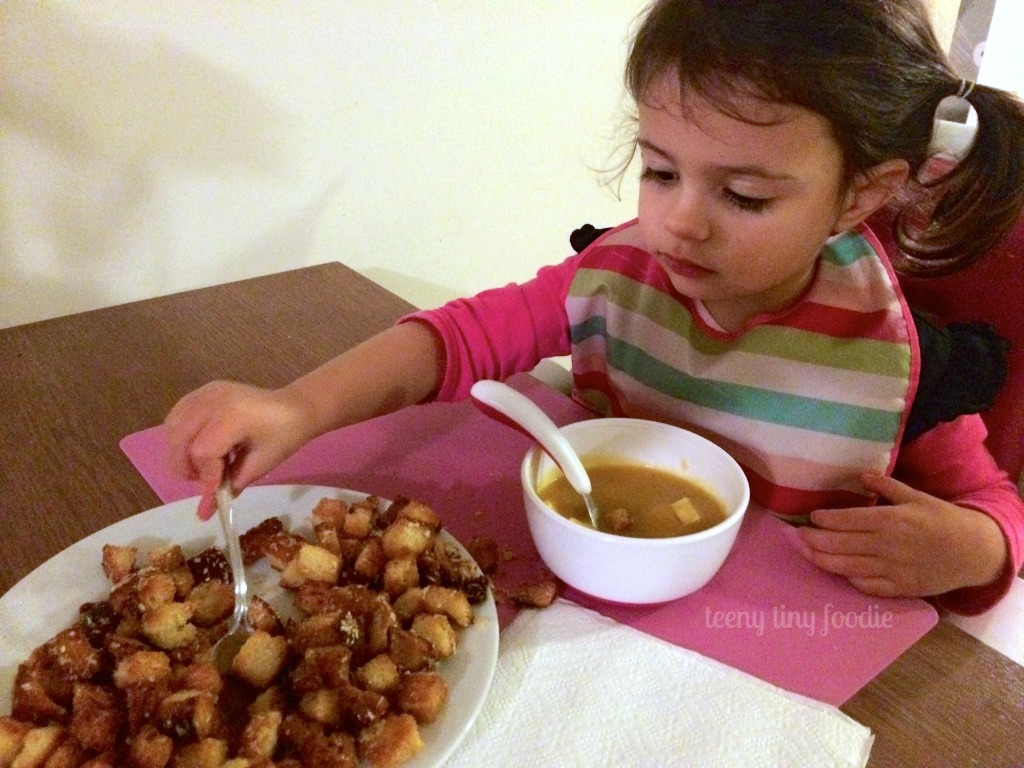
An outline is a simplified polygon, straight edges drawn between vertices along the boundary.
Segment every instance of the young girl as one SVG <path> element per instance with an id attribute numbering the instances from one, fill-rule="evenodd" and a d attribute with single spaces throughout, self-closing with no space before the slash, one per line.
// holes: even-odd
<path id="1" fill-rule="evenodd" d="M 950 70 L 917 0 L 660 0 L 647 14 L 632 45 L 625 78 L 638 107 L 636 144 L 643 166 L 637 219 L 604 234 L 581 253 L 539 272 L 537 278 L 416 314 L 278 391 L 216 381 L 182 398 L 166 419 L 177 470 L 205 484 L 200 514 L 208 516 L 229 455 L 236 490 L 256 480 L 312 438 L 332 429 L 429 399 L 462 399 L 474 381 L 529 370 L 543 358 L 572 353 L 573 396 L 604 415 L 626 415 L 678 423 L 714 438 L 745 466 L 756 502 L 783 516 L 810 523 L 800 529 L 806 557 L 872 595 L 932 596 L 956 612 L 982 612 L 1002 596 L 1024 561 L 1024 504 L 984 447 L 985 430 L 977 414 L 947 414 L 940 423 L 919 416 L 928 393 L 916 391 L 922 366 L 919 334 L 935 332 L 910 314 L 882 248 L 863 220 L 896 197 L 914 193 L 907 215 L 898 219 L 900 245 L 917 268 L 953 269 L 978 257 L 1013 224 L 1024 202 L 1024 107 L 1005 92 L 965 83 Z M 925 178 L 934 115 L 941 99 L 965 96 L 979 116 L 975 144 L 953 171 L 935 182 Z"/>

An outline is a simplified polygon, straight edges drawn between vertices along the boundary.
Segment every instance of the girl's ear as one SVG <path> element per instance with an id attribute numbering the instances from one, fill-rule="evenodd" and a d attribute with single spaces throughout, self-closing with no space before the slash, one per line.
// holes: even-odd
<path id="1" fill-rule="evenodd" d="M 893 159 L 879 163 L 865 172 L 857 174 L 851 187 L 846 194 L 842 208 L 833 229 L 834 234 L 845 232 L 855 227 L 874 212 L 884 205 L 901 190 L 909 177 L 909 164 L 903 159 Z"/>

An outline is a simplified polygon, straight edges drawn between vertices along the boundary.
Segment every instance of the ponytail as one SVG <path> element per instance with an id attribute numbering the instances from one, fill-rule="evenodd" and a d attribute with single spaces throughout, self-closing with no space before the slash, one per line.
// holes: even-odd
<path id="1" fill-rule="evenodd" d="M 937 276 L 958 270 L 976 261 L 1004 237 L 1017 221 L 1024 206 L 1024 104 L 1010 93 L 977 84 L 967 94 L 977 116 L 977 133 L 965 156 L 948 171 L 936 173 L 937 163 L 933 160 L 918 167 L 909 188 L 909 200 L 894 220 L 894 238 L 904 256 L 896 264 L 901 272 L 926 276 Z"/>

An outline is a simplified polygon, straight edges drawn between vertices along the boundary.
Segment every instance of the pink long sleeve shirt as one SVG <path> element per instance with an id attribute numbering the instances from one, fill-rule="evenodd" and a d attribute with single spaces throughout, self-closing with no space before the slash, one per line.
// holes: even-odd
<path id="1" fill-rule="evenodd" d="M 471 298 L 455 300 L 436 310 L 419 312 L 402 319 L 428 323 L 442 340 L 445 354 L 444 376 L 436 399 L 446 401 L 465 398 L 472 384 L 481 379 L 504 379 L 518 372 L 531 370 L 542 359 L 567 355 L 573 352 L 566 301 L 583 252 L 555 265 L 542 268 L 533 280 L 486 291 Z M 1008 475 L 997 466 L 984 445 L 987 431 L 979 415 L 967 415 L 937 426 L 899 447 L 892 476 L 922 491 L 991 516 L 1005 534 L 1009 557 L 1002 576 L 990 585 L 957 590 L 934 598 L 938 604 L 960 614 L 976 614 L 987 610 L 1005 594 L 1024 562 L 1024 505 Z"/>

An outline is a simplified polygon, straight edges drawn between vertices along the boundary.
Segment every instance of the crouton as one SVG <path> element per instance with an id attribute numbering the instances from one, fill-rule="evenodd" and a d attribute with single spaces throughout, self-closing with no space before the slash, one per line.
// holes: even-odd
<path id="1" fill-rule="evenodd" d="M 554 579 L 543 579 L 520 585 L 512 595 L 512 600 L 517 606 L 532 608 L 544 608 L 549 606 L 557 596 L 558 584 Z"/>
<path id="2" fill-rule="evenodd" d="M 0 766 L 10 766 L 14 759 L 21 751 L 27 734 L 33 728 L 29 723 L 20 721 L 10 717 L 0 717 Z"/>
<path id="3" fill-rule="evenodd" d="M 64 731 L 58 735 L 55 747 L 46 759 L 43 768 L 79 768 L 87 756 L 86 751 L 70 733 Z M 14 761 L 14 766 L 19 766 L 20 756 Z"/>
<path id="4" fill-rule="evenodd" d="M 146 724 L 129 741 L 129 764 L 134 768 L 164 768 L 169 764 L 173 751 L 173 742 L 171 738 L 161 733 L 152 724 Z"/>
<path id="5" fill-rule="evenodd" d="M 75 686 L 70 724 L 70 732 L 84 748 L 96 752 L 102 752 L 114 749 L 121 730 L 126 723 L 126 714 L 113 689 L 94 685 L 80 683 Z"/>
<path id="6" fill-rule="evenodd" d="M 315 528 L 321 525 L 326 525 L 336 530 L 340 529 L 349 510 L 348 504 L 342 499 L 323 497 L 316 505 L 310 515 L 311 524 Z"/>
<path id="7" fill-rule="evenodd" d="M 304 716 L 317 723 L 332 728 L 336 727 L 340 724 L 342 713 L 338 690 L 322 688 L 302 695 L 299 704 L 299 710 Z"/>
<path id="8" fill-rule="evenodd" d="M 219 737 L 225 735 L 225 726 L 214 695 L 206 691 L 184 690 L 171 693 L 161 699 L 156 712 L 156 723 L 162 732 L 173 736 L 180 741 L 195 741 L 213 737 Z"/>
<path id="9" fill-rule="evenodd" d="M 226 557 L 222 551 L 215 547 L 210 547 L 191 558 L 186 563 L 196 584 L 212 580 L 217 580 L 229 583 L 231 579 L 231 569 Z"/>
<path id="10" fill-rule="evenodd" d="M 360 734 L 358 742 L 360 754 L 372 768 L 395 768 L 410 759 L 423 748 L 423 742 L 415 718 L 407 713 L 403 713 L 385 718 L 363 730 Z"/>
<path id="11" fill-rule="evenodd" d="M 462 628 L 468 627 L 472 623 L 473 617 L 473 609 L 464 593 L 453 588 L 431 585 L 424 588 L 422 595 L 424 608 L 431 613 L 440 613 L 446 615 L 453 623 Z"/>
<path id="12" fill-rule="evenodd" d="M 434 532 L 438 531 L 441 527 L 442 523 L 441 519 L 435 511 L 424 503 L 413 500 L 401 506 L 396 515 L 396 521 L 403 519 L 417 523 L 425 527 Z"/>
<path id="13" fill-rule="evenodd" d="M 300 537 L 283 531 L 268 536 L 262 543 L 262 551 L 268 558 L 273 568 L 277 570 L 283 570 L 287 565 L 298 553 L 301 548 L 306 542 Z"/>
<path id="14" fill-rule="evenodd" d="M 145 613 L 141 619 L 141 631 L 150 642 L 159 648 L 166 650 L 182 647 L 192 643 L 197 638 L 197 627 L 190 622 L 194 609 L 190 603 L 170 602 Z"/>
<path id="15" fill-rule="evenodd" d="M 435 671 L 421 671 L 404 675 L 400 680 L 396 696 L 396 701 L 399 709 L 412 715 L 420 725 L 434 722 L 440 715 L 448 696 L 449 688 L 443 677 Z"/>
<path id="16" fill-rule="evenodd" d="M 406 556 L 416 556 L 425 551 L 432 541 L 435 535 L 435 531 L 419 522 L 404 517 L 400 517 L 385 529 L 381 537 L 384 553 L 388 559 Z"/>
<path id="17" fill-rule="evenodd" d="M 164 571 L 148 568 L 139 574 L 135 587 L 136 598 L 141 612 L 151 611 L 163 605 L 174 601 L 178 593 L 178 584 L 170 574 Z"/>
<path id="18" fill-rule="evenodd" d="M 303 544 L 299 550 L 296 557 L 298 571 L 303 580 L 322 582 L 330 584 L 337 584 L 340 567 L 340 559 L 338 555 L 318 546 L 310 544 Z"/>
<path id="19" fill-rule="evenodd" d="M 239 738 L 238 756 L 250 759 L 272 758 L 277 747 L 280 727 L 283 717 L 280 711 L 271 710 L 252 715 L 246 724 Z"/>
<path id="20" fill-rule="evenodd" d="M 336 555 L 341 556 L 342 550 L 338 529 L 325 523 L 314 526 L 314 537 L 316 545 Z"/>
<path id="21" fill-rule="evenodd" d="M 431 646 L 433 657 L 438 660 L 445 659 L 455 653 L 457 640 L 456 633 L 446 615 L 438 614 L 421 614 L 414 617 L 410 630 L 413 634 L 426 640 Z"/>
<path id="22" fill-rule="evenodd" d="M 272 685 L 258 694 L 253 700 L 249 706 L 247 711 L 250 716 L 259 714 L 263 714 L 274 711 L 283 712 L 286 706 L 286 700 L 285 693 L 279 685 Z"/>
<path id="23" fill-rule="evenodd" d="M 356 670 L 354 676 L 360 685 L 366 689 L 385 694 L 389 693 L 397 687 L 400 679 L 400 672 L 393 659 L 384 652 L 371 659 Z"/>
<path id="24" fill-rule="evenodd" d="M 248 617 L 252 629 L 258 629 L 274 635 L 283 633 L 283 626 L 281 620 L 268 602 L 258 596 L 253 596 L 250 601 Z"/>
<path id="25" fill-rule="evenodd" d="M 340 731 L 312 739 L 302 750 L 302 766 L 315 766 L 319 768 L 357 768 L 357 755 L 354 737 L 346 733 Z M 287 768 L 280 763 L 277 763 L 278 768 Z"/>
<path id="26" fill-rule="evenodd" d="M 341 535 L 346 538 L 357 539 L 364 539 L 369 537 L 374 528 L 375 511 L 366 505 L 355 505 L 345 515 L 340 528 Z"/>
<path id="27" fill-rule="evenodd" d="M 155 651 L 141 651 L 125 657 L 117 663 L 114 673 L 114 683 L 119 688 L 126 688 L 130 686 L 151 685 L 170 679 L 171 675 L 170 660 L 166 653 Z"/>
<path id="28" fill-rule="evenodd" d="M 284 528 L 282 520 L 277 517 L 269 517 L 239 536 L 240 546 L 244 565 L 252 565 L 261 559 L 265 553 L 265 547 L 272 536 L 283 532 Z"/>
<path id="29" fill-rule="evenodd" d="M 416 557 L 406 556 L 387 561 L 383 574 L 383 589 L 392 598 L 397 597 L 410 588 L 420 585 L 420 577 Z"/>
<path id="30" fill-rule="evenodd" d="M 382 574 L 388 558 L 385 554 L 380 538 L 374 537 L 366 540 L 354 562 L 353 571 L 359 577 L 368 582 L 377 580 Z"/>
<path id="31" fill-rule="evenodd" d="M 469 540 L 466 544 L 466 549 L 481 571 L 485 574 L 493 574 L 497 569 L 499 558 L 499 551 L 497 543 L 494 539 L 474 537 Z"/>
<path id="32" fill-rule="evenodd" d="M 148 559 L 149 565 L 162 571 L 169 572 L 175 569 L 186 565 L 186 559 L 180 545 L 174 544 L 155 547 L 148 552 Z"/>
<path id="33" fill-rule="evenodd" d="M 277 678 L 283 669 L 288 654 L 288 643 L 284 637 L 276 636 L 257 630 L 245 642 L 232 662 L 232 673 L 252 687 L 259 689 L 265 688 Z"/>
<path id="34" fill-rule="evenodd" d="M 376 599 L 366 615 L 365 628 L 365 644 L 363 649 L 368 654 L 378 654 L 387 650 L 391 628 L 400 625 L 397 616 L 389 601 L 385 597 L 381 596 Z"/>
<path id="35" fill-rule="evenodd" d="M 173 764 L 174 768 L 221 768 L 227 759 L 229 746 L 227 740 L 215 738 L 205 738 L 199 741 L 186 744 L 176 751 Z"/>
<path id="36" fill-rule="evenodd" d="M 184 602 L 191 608 L 191 622 L 199 627 L 204 628 L 212 627 L 232 615 L 235 602 L 234 590 L 232 586 L 224 582 L 216 580 L 210 580 L 194 587 Z"/>
<path id="37" fill-rule="evenodd" d="M 355 726 L 366 726 L 377 721 L 388 713 L 390 705 L 388 699 L 379 693 L 362 689 L 351 683 L 344 683 L 337 689 L 339 696 L 339 701 L 348 723 Z"/>
<path id="38" fill-rule="evenodd" d="M 37 649 L 28 660 L 20 665 L 16 673 L 12 695 L 12 715 L 15 719 L 41 725 L 54 721 L 63 722 L 67 716 L 67 709 L 62 702 L 67 700 L 66 691 L 61 689 L 59 676 L 42 664 L 45 654 L 42 649 Z"/>
<path id="39" fill-rule="evenodd" d="M 435 660 L 432 647 L 428 641 L 400 627 L 395 627 L 390 631 L 388 653 L 399 668 L 405 671 L 418 671 L 432 665 Z"/>
<path id="40" fill-rule="evenodd" d="M 86 633 L 78 626 L 61 631 L 45 645 L 53 667 L 70 680 L 77 681 L 89 680 L 100 671 L 102 664 L 101 653 L 89 643 Z"/>
<path id="41" fill-rule="evenodd" d="M 191 664 L 182 669 L 176 671 L 174 681 L 175 687 L 181 690 L 195 690 L 208 692 L 217 698 L 223 688 L 223 680 L 219 672 L 211 663 L 203 661 Z"/>
<path id="42" fill-rule="evenodd" d="M 289 639 L 296 652 L 303 656 L 311 648 L 343 644 L 346 638 L 342 632 L 341 620 L 343 615 L 341 611 L 336 611 L 329 613 L 317 614 L 305 619 L 293 626 Z"/>
<path id="43" fill-rule="evenodd" d="M 139 551 L 136 547 L 120 546 L 110 544 L 104 544 L 102 551 L 102 570 L 112 584 L 117 584 L 129 575 L 135 568 L 135 560 Z"/>

